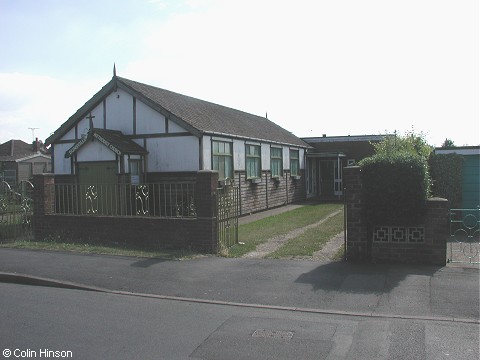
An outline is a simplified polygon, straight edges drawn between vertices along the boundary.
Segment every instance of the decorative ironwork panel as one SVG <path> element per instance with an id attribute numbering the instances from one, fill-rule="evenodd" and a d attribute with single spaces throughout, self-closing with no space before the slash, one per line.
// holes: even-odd
<path id="1" fill-rule="evenodd" d="M 97 190 L 95 185 L 91 185 L 86 187 L 85 197 L 86 213 L 89 214 L 94 214 L 98 213 L 98 203 L 97 198 L 98 200 Z"/>
<path id="2" fill-rule="evenodd" d="M 195 183 L 190 181 L 162 183 L 149 183 L 136 185 L 127 183 L 113 184 L 55 184 L 54 188 L 55 200 L 55 214 L 110 216 L 121 216 L 176 217 L 196 217 L 195 196 Z"/>
<path id="3" fill-rule="evenodd" d="M 480 264 L 480 209 L 450 209 L 450 236 L 447 251 L 448 262 L 453 263 L 459 263 Z"/>
<path id="4" fill-rule="evenodd" d="M 33 184 L 28 181 L 21 181 L 14 187 L 10 186 L 7 182 L 3 181 L 0 184 L 0 240 L 19 239 L 32 239 L 33 197 Z"/>
<path id="5" fill-rule="evenodd" d="M 136 198 L 137 209 L 136 214 L 139 215 L 145 215 L 149 214 L 149 189 L 147 185 L 140 185 L 136 187 L 135 200 Z"/>

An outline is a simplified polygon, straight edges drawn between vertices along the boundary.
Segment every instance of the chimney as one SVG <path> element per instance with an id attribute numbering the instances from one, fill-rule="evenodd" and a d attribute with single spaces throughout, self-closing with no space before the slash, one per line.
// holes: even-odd
<path id="1" fill-rule="evenodd" d="M 35 140 L 33 144 L 33 150 L 34 152 L 38 152 L 39 150 L 39 143 L 38 138 L 39 137 L 35 138 Z"/>
<path id="2" fill-rule="evenodd" d="M 14 154 L 14 144 L 15 140 L 13 138 L 11 141 L 11 152 L 10 156 L 13 156 Z"/>

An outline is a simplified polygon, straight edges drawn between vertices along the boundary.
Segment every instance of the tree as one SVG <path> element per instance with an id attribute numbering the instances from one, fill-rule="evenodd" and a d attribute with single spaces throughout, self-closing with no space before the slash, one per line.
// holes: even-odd
<path id="1" fill-rule="evenodd" d="M 446 138 L 444 142 L 442 143 L 441 148 L 444 148 L 455 147 L 455 145 L 453 141 L 447 138 Z"/>

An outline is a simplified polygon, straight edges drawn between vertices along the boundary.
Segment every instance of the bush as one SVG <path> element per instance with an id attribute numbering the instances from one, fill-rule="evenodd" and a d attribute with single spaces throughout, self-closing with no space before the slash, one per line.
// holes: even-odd
<path id="1" fill-rule="evenodd" d="M 456 154 L 434 154 L 430 160 L 430 171 L 433 182 L 432 191 L 434 196 L 449 199 L 451 207 L 455 208 L 457 207 L 461 207 L 462 193 L 462 178 L 464 158 L 460 155 Z"/>
<path id="2" fill-rule="evenodd" d="M 406 152 L 402 152 L 394 154 L 378 153 L 371 157 L 364 159 L 361 163 L 363 174 L 363 184 L 368 220 L 371 225 L 411 225 L 418 224 L 424 216 L 426 208 L 426 203 L 429 193 L 429 186 L 430 182 L 427 163 L 424 157 Z"/>

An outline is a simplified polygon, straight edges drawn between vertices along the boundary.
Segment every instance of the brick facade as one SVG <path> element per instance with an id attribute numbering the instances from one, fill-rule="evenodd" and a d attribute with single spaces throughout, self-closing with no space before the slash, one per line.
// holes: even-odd
<path id="1" fill-rule="evenodd" d="M 290 176 L 289 172 L 284 172 L 284 176 L 276 179 L 272 178 L 270 171 L 263 171 L 261 177 L 255 184 L 246 178 L 246 172 L 235 172 L 235 182 L 240 188 L 240 214 L 244 215 L 269 209 L 304 200 L 306 199 L 304 172 L 302 169 L 300 179 L 295 179 Z"/>
<path id="2" fill-rule="evenodd" d="M 363 196 L 362 173 L 361 168 L 357 166 L 344 168 L 344 173 L 347 221 L 347 260 L 352 261 L 395 262 L 440 265 L 444 266 L 446 262 L 446 246 L 449 233 L 448 222 L 448 203 L 446 199 L 437 198 L 427 199 L 427 209 L 424 219 L 419 219 L 417 227 L 398 225 L 394 226 L 375 226 L 369 223 L 366 217 L 366 210 Z M 374 240 L 374 229 L 385 237 L 380 240 L 377 236 Z"/>

